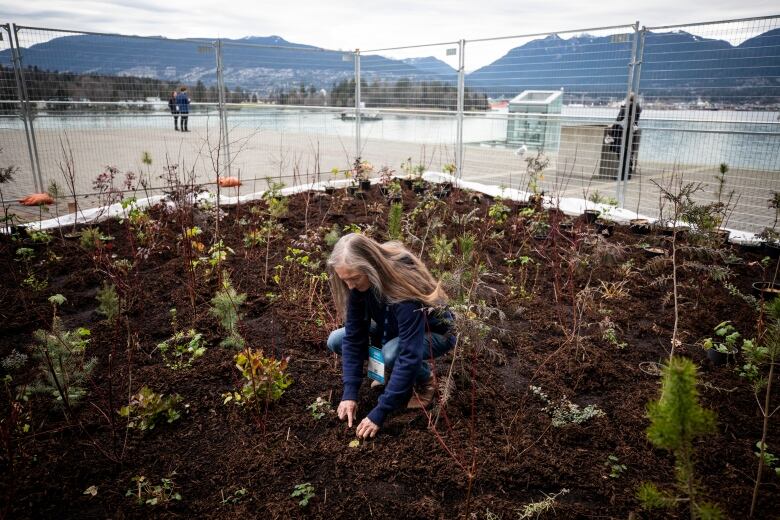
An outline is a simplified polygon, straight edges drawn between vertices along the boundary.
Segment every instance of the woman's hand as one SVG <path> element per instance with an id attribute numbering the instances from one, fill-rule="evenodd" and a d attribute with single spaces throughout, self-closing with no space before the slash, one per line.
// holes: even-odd
<path id="1" fill-rule="evenodd" d="M 366 439 L 370 437 L 372 438 L 376 436 L 380 428 L 367 417 L 361 421 L 356 430 L 356 437 L 360 439 Z"/>
<path id="2" fill-rule="evenodd" d="M 344 420 L 345 418 L 348 422 L 348 427 L 352 428 L 353 421 L 356 417 L 357 411 L 357 402 L 350 400 L 342 400 L 337 409 L 337 415 L 340 420 Z"/>

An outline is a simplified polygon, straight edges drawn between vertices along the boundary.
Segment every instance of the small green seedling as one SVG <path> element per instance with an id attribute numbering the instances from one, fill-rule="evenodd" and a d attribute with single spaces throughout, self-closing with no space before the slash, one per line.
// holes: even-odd
<path id="1" fill-rule="evenodd" d="M 317 420 L 321 419 L 328 413 L 332 412 L 332 408 L 330 402 L 326 400 L 321 397 L 317 397 L 315 401 L 307 407 L 310 411 L 313 418 Z"/>
<path id="2" fill-rule="evenodd" d="M 297 484 L 291 494 L 291 498 L 300 498 L 298 504 L 302 509 L 308 506 L 309 502 L 315 495 L 315 489 L 309 482 L 301 484 Z"/>
<path id="3" fill-rule="evenodd" d="M 610 469 L 609 479 L 610 478 L 616 479 L 620 477 L 627 468 L 625 464 L 620 464 L 617 456 L 613 455 L 609 455 L 608 460 L 603 464 Z"/>

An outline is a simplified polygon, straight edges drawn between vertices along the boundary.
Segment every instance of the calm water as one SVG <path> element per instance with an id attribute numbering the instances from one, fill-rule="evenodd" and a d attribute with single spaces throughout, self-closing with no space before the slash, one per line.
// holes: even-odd
<path id="1" fill-rule="evenodd" d="M 646 110 L 642 112 L 640 123 L 641 130 L 640 160 L 686 164 L 716 164 L 725 161 L 732 167 L 777 171 L 780 164 L 780 117 L 778 112 L 679 110 Z M 270 108 L 244 108 L 228 112 L 229 128 L 241 128 L 251 130 L 318 134 L 353 137 L 355 132 L 355 120 L 341 120 L 339 113 Z M 391 114 L 383 113 L 381 120 L 361 122 L 361 138 L 424 143 L 455 143 L 457 124 L 454 115 Z M 157 111 L 140 114 L 125 113 L 114 115 L 80 113 L 67 115 L 41 113 L 35 120 L 36 129 L 69 130 L 107 130 L 169 128 L 171 121 L 168 112 Z M 508 115 L 505 111 L 465 115 L 463 132 L 465 143 L 475 143 L 505 140 Z M 567 106 L 556 120 L 565 126 L 611 124 L 617 114 L 618 108 Z M 199 112 L 196 105 L 190 117 L 193 124 L 203 125 L 204 119 L 215 126 L 219 123 L 215 111 Z M 24 131 L 19 118 L 2 117 L 0 121 L 0 128 Z M 370 108 L 365 113 L 374 114 Z"/>

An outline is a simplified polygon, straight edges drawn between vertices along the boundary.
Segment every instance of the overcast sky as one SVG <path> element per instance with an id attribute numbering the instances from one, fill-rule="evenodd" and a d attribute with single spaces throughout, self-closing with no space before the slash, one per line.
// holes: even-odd
<path id="1" fill-rule="evenodd" d="M 651 26 L 679 24 L 780 14 L 780 4 L 775 0 L 636 0 L 632 1 L 536 0 L 395 0 L 363 1 L 341 0 L 231 1 L 195 0 L 161 2 L 149 0 L 0 0 L 0 22 L 30 26 L 142 35 L 162 35 L 170 38 L 187 37 L 234 37 L 279 35 L 289 41 L 333 49 L 367 49 L 455 41 L 461 38 L 471 39 L 629 24 L 639 20 L 642 25 Z M 467 71 L 498 57 L 509 48 L 519 45 L 523 41 L 511 41 L 500 44 L 473 44 L 466 48 Z M 731 40 L 738 43 L 756 29 L 768 30 L 779 26 L 776 20 L 766 26 L 756 23 L 719 27 L 708 36 Z M 456 65 L 455 58 L 445 58 L 445 46 L 400 53 L 384 53 L 398 57 L 434 55 Z"/>

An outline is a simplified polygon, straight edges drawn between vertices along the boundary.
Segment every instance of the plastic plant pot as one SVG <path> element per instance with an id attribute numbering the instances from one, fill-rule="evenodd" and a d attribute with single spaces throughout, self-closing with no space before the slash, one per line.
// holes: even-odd
<path id="1" fill-rule="evenodd" d="M 591 224 L 595 223 L 601 213 L 597 210 L 593 210 L 591 209 L 589 210 L 585 210 L 583 214 L 586 222 L 590 224 Z"/>
<path id="2" fill-rule="evenodd" d="M 733 351 L 729 353 L 720 352 L 714 348 L 706 349 L 707 356 L 710 361 L 716 366 L 721 366 L 726 364 L 735 357 L 736 351 Z"/>
<path id="3" fill-rule="evenodd" d="M 756 296 L 764 298 L 764 300 L 770 300 L 780 295 L 780 283 L 767 282 L 761 281 L 763 282 L 756 282 L 752 284 L 753 290 Z"/>
<path id="4" fill-rule="evenodd" d="M 647 234 L 650 232 L 651 228 L 649 221 L 645 219 L 632 219 L 629 223 L 629 229 L 633 232 L 639 234 Z"/>

